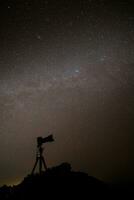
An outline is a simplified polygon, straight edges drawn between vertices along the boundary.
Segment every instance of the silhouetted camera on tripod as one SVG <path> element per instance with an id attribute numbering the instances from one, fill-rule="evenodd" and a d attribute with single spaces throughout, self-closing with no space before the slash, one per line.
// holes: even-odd
<path id="1" fill-rule="evenodd" d="M 54 135 L 50 135 L 44 138 L 42 137 L 37 137 L 37 145 L 36 160 L 34 166 L 32 170 L 32 174 L 33 174 L 38 163 L 39 163 L 39 174 L 43 173 L 42 172 L 42 164 L 44 167 L 46 171 L 48 169 L 44 158 L 43 156 L 43 152 L 44 148 L 42 146 L 43 144 L 48 142 L 52 142 L 54 141 L 53 136 Z"/>

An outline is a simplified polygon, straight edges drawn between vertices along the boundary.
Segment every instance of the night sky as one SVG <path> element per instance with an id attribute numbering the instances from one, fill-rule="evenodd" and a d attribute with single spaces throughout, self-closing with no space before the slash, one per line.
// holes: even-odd
<path id="1" fill-rule="evenodd" d="M 44 137 L 52 133 L 55 138 L 55 142 L 50 144 L 46 144 L 44 155 L 46 155 L 46 161 L 49 167 L 57 165 L 65 161 L 71 163 L 74 170 L 80 170 L 105 181 L 110 181 L 114 182 L 132 180 L 134 179 L 134 9 L 133 0 L 79 0 L 75 1 L 71 0 L 1 0 L 0 3 L 0 185 L 5 184 L 16 184 L 31 171 L 35 161 L 36 145 L 36 137 L 40 135 Z"/>

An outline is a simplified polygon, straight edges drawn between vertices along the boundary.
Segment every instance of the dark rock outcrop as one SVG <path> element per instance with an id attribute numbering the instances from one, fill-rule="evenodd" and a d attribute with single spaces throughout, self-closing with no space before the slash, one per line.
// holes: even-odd
<path id="1" fill-rule="evenodd" d="M 81 172 L 76 172 L 71 170 L 71 165 L 67 163 L 64 163 L 59 166 L 51 168 L 44 172 L 40 175 L 39 174 L 29 175 L 26 177 L 24 179 L 19 185 L 12 187 L 3 186 L 0 190 L 0 199 L 3 200 L 14 200 L 35 199 L 44 199 L 58 198 L 63 199 L 67 198 L 71 199 L 72 197 L 84 199 L 93 199 L 97 197 L 101 198 L 104 197 L 108 199 L 114 194 L 113 191 L 114 191 L 112 186 L 101 181 L 93 177 L 89 176 L 85 173 Z"/>

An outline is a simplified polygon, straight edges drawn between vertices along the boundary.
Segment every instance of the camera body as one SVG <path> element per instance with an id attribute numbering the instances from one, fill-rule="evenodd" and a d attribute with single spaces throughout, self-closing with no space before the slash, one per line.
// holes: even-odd
<path id="1" fill-rule="evenodd" d="M 43 143 L 49 142 L 53 142 L 54 141 L 53 136 L 52 134 L 44 138 L 40 137 L 37 137 L 37 144 L 39 148 Z"/>

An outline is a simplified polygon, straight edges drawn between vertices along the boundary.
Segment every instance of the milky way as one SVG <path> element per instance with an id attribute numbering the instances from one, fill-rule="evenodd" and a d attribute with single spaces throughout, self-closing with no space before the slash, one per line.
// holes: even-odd
<path id="1" fill-rule="evenodd" d="M 53 133 L 55 138 L 55 143 L 46 146 L 46 159 L 49 166 L 55 165 L 65 161 L 72 163 L 73 169 L 85 171 L 92 175 L 104 180 L 109 181 L 129 180 L 134 178 L 133 165 L 133 154 L 134 150 L 133 143 L 133 134 L 134 128 L 133 124 L 134 114 L 134 37 L 134 7 L 132 1 L 121 1 L 115 2 L 102 0 L 80 1 L 62 1 L 60 0 L 56 2 L 39 0 L 34 2 L 30 0 L 18 1 L 11 0 L 1 3 L 0 8 L 0 79 L 0 184 L 15 184 L 31 171 L 34 163 L 36 148 L 35 144 L 37 135 L 47 136 L 49 133 Z"/>

